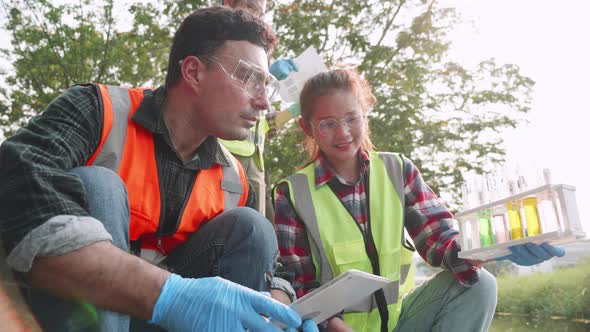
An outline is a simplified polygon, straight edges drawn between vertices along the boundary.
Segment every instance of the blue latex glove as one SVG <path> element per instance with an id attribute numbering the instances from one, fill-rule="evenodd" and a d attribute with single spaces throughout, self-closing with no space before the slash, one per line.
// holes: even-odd
<path id="1" fill-rule="evenodd" d="M 154 307 L 152 318 L 150 322 L 161 326 L 169 331 L 179 332 L 204 331 L 243 331 L 247 329 L 252 332 L 259 331 L 282 331 L 278 327 L 271 323 L 269 319 L 265 319 L 261 314 L 283 323 L 289 328 L 301 326 L 301 319 L 295 311 L 284 305 L 260 293 L 219 277 L 192 279 L 171 274 L 165 283 Z M 318 330 L 308 330 L 313 332 Z"/>
<path id="2" fill-rule="evenodd" d="M 561 257 L 565 255 L 565 250 L 560 247 L 555 247 L 546 243 L 539 245 L 532 243 L 528 243 L 509 247 L 512 254 L 494 259 L 498 261 L 503 260 L 509 260 L 519 265 L 528 266 L 539 264 L 556 256 Z"/>
<path id="3" fill-rule="evenodd" d="M 290 59 L 279 59 L 272 64 L 269 69 L 270 73 L 274 76 L 279 80 L 283 80 L 288 76 L 290 72 L 294 71 L 298 71 L 297 65 Z"/>
<path id="4" fill-rule="evenodd" d="M 293 104 L 288 109 L 294 119 L 295 118 L 300 115 L 300 106 L 298 102 L 297 102 Z"/>

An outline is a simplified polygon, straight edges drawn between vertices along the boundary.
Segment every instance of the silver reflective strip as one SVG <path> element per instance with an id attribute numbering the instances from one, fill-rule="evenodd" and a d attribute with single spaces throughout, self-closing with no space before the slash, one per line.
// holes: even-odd
<path id="1" fill-rule="evenodd" d="M 394 187 L 400 199 L 403 207 L 405 204 L 405 186 L 403 173 L 402 168 L 396 154 L 385 152 L 379 152 L 378 155 L 382 160 L 385 166 L 388 176 Z"/>
<path id="2" fill-rule="evenodd" d="M 240 177 L 237 163 L 238 161 L 220 144 L 218 144 L 224 154 L 226 159 L 229 163 L 229 166 L 222 167 L 223 177 L 221 183 L 221 188 L 224 192 L 224 211 L 226 211 L 238 207 L 239 202 L 241 197 L 243 193 L 243 189 Z"/>
<path id="3" fill-rule="evenodd" d="M 317 260 L 319 266 L 321 278 L 320 282 L 322 285 L 333 279 L 333 274 L 323 247 L 320 235 L 319 228 L 309 186 L 309 183 L 306 175 L 301 173 L 296 173 L 286 178 L 291 184 L 293 192 L 293 197 L 297 198 L 295 202 L 295 208 L 300 218 L 304 223 L 306 227 L 307 233 L 311 239 L 311 243 L 310 243 L 312 254 Z"/>
<path id="4" fill-rule="evenodd" d="M 403 170 L 403 166 L 395 153 L 387 152 L 379 152 L 378 155 L 382 160 L 384 164 L 389 178 L 394 187 L 399 198 L 401 203 L 401 207 L 405 207 L 405 184 Z M 405 222 L 402 225 L 402 231 L 401 244 L 404 248 L 406 244 L 406 238 L 409 238 L 407 232 L 404 226 Z"/>
<path id="5" fill-rule="evenodd" d="M 117 172 L 121 163 L 128 124 L 128 119 L 131 108 L 131 101 L 129 95 L 128 89 L 120 87 L 110 86 L 106 86 L 111 98 L 113 113 L 113 126 L 103 146 L 92 165 L 105 167 Z"/>
<path id="6" fill-rule="evenodd" d="M 404 264 L 406 265 L 401 265 L 400 270 L 400 280 L 401 284 L 403 284 L 405 283 L 410 270 L 412 265 L 410 264 Z"/>

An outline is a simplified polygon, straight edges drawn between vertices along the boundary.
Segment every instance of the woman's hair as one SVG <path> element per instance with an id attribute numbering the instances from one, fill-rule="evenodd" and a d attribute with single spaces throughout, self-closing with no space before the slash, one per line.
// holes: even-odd
<path id="1" fill-rule="evenodd" d="M 376 102 L 376 98 L 373 94 L 369 83 L 359 75 L 355 68 L 340 68 L 317 74 L 308 80 L 305 84 L 300 95 L 300 110 L 301 116 L 311 129 L 312 107 L 317 98 L 342 91 L 351 92 L 355 97 L 361 107 L 361 111 L 365 117 L 369 110 Z M 312 137 L 306 136 L 305 141 L 306 148 L 309 155 L 309 159 L 304 165 L 304 167 L 313 162 L 319 155 L 319 148 L 315 141 Z M 365 134 L 362 144 L 362 148 L 370 151 L 374 150 L 374 146 L 370 139 L 370 132 L 367 120 L 365 121 Z"/>

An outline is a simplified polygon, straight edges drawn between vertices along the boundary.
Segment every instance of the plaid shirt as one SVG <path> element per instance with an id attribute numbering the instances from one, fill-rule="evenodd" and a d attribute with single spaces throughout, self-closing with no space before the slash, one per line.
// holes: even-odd
<path id="1" fill-rule="evenodd" d="M 84 165 L 99 144 L 103 125 L 101 116 L 97 89 L 92 85 L 71 87 L 50 104 L 42 114 L 31 119 L 30 123 L 4 142 L 0 148 L 0 177 L 2 181 L 0 188 L 0 235 L 5 249 L 8 254 L 31 230 L 57 215 L 87 216 L 86 205 L 86 193 L 78 177 L 66 171 Z M 220 149 L 216 138 L 210 137 L 203 142 L 191 160 L 183 162 L 172 146 L 160 111 L 165 97 L 163 87 L 155 90 L 146 90 L 144 99 L 132 119 L 153 134 L 158 174 L 165 197 L 164 208 L 165 217 L 162 229 L 164 233 L 173 232 L 186 198 L 190 193 L 199 170 L 210 168 L 214 162 L 223 165 L 228 163 Z M 246 205 L 252 207 L 256 206 L 255 197 L 250 189 Z"/>
<path id="2" fill-rule="evenodd" d="M 434 267 L 441 267 L 453 273 L 460 282 L 468 286 L 478 282 L 477 268 L 468 262 L 457 257 L 460 248 L 457 242 L 458 232 L 452 228 L 453 215 L 436 196 L 432 190 L 425 184 L 417 168 L 409 159 L 402 157 L 405 183 L 405 227 L 413 241 L 418 252 L 424 260 Z M 314 265 L 312 260 L 305 226 L 296 213 L 289 198 L 289 187 L 285 182 L 277 185 L 275 203 L 275 222 L 281 259 L 285 272 L 293 276 L 293 285 L 299 298 L 319 286 Z M 358 156 L 360 164 L 360 176 L 356 183 L 347 183 L 334 172 L 325 158 L 321 156 L 315 161 L 315 187 L 329 185 L 344 205 L 354 217 L 364 232 L 366 228 L 368 203 L 365 194 L 365 180 L 369 175 L 369 155 L 362 149 Z"/>

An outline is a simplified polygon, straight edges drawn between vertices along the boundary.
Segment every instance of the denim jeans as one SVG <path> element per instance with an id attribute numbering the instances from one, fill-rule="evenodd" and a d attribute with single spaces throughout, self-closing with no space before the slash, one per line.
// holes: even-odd
<path id="1" fill-rule="evenodd" d="M 220 214 L 205 224 L 182 245 L 175 249 L 163 262 L 169 270 L 184 277 L 198 277 L 219 276 L 256 290 L 268 291 L 267 272 L 272 272 L 278 253 L 277 241 L 272 224 L 260 214 L 249 208 L 237 208 Z M 122 314 L 96 308 L 90 304 L 62 300 L 32 288 L 28 297 L 32 310 L 45 332 L 101 331 L 106 332 L 128 332 L 131 328 L 138 331 L 160 331 L 158 327 Z M 89 214 L 102 222 L 113 238 L 113 244 L 125 251 L 129 251 L 129 208 L 125 186 L 117 174 L 105 168 L 94 166 L 74 168 L 71 172 L 79 176 L 86 189 Z"/>
<path id="2" fill-rule="evenodd" d="M 487 331 L 493 318 L 497 301 L 497 290 L 495 278 L 484 269 L 479 269 L 480 281 L 470 288 L 463 286 L 448 272 L 441 272 L 433 278 L 410 293 L 402 302 L 402 309 L 395 332 L 418 331 L 459 331 L 472 332 Z"/>

